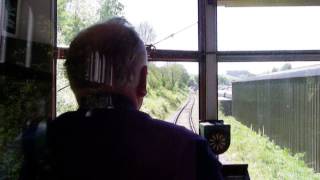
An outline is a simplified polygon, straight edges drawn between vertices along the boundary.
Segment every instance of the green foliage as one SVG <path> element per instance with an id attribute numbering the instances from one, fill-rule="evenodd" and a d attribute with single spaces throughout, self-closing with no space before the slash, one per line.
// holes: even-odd
<path id="1" fill-rule="evenodd" d="M 148 88 L 148 95 L 145 97 L 143 105 L 141 110 L 151 115 L 152 117 L 160 119 L 165 119 L 169 117 L 173 112 L 175 112 L 186 99 L 188 95 L 187 90 L 188 89 L 182 89 L 177 91 L 173 91 L 169 90 L 164 87 L 160 87 L 156 89 L 154 89 Z"/>
<path id="2" fill-rule="evenodd" d="M 124 6 L 117 0 L 99 0 L 98 2 L 100 6 L 99 10 L 98 8 L 98 13 L 100 18 L 99 19 L 100 21 L 104 21 L 113 16 L 118 15 L 118 16 L 123 14 L 122 13 Z"/>
<path id="3" fill-rule="evenodd" d="M 188 95 L 188 84 L 190 84 L 190 78 L 183 66 L 174 64 L 168 66 L 158 67 L 153 64 L 149 64 L 148 79 L 148 84 L 147 89 L 148 93 L 144 100 L 143 106 L 141 110 L 151 114 L 154 118 L 164 119 L 174 112 L 186 99 Z M 58 60 L 57 67 L 57 115 L 61 114 L 68 111 L 75 111 L 78 107 L 75 97 L 71 89 L 70 90 L 69 84 L 63 64 L 66 61 L 62 60 Z"/>
<path id="4" fill-rule="evenodd" d="M 69 111 L 73 111 L 77 109 L 78 107 L 78 105 L 74 94 L 71 89 L 69 84 L 69 80 L 67 78 L 67 74 L 64 65 L 65 60 L 58 60 L 57 65 L 57 93 L 56 110 L 57 116 L 58 116 L 63 113 Z"/>
<path id="5" fill-rule="evenodd" d="M 182 65 L 174 64 L 169 65 L 160 67 L 158 67 L 153 64 L 149 64 L 148 79 L 148 84 L 147 91 L 148 89 L 148 94 L 144 100 L 142 110 L 150 114 L 154 117 L 160 119 L 164 119 L 177 110 L 177 109 L 186 99 L 188 95 L 188 86 L 190 83 L 190 77 L 185 69 Z"/>
<path id="6" fill-rule="evenodd" d="M 27 124 L 37 122 L 44 121 L 48 118 L 49 112 L 47 104 L 49 104 L 51 81 L 23 80 L 13 77 L 9 77 L 0 76 L 0 86 L 2 87 L 0 91 L 0 132 L 0 174 L 6 179 L 17 179 L 18 177 L 20 167 L 22 158 L 21 147 L 21 135 L 23 130 Z"/>
<path id="7" fill-rule="evenodd" d="M 193 87 L 195 89 L 199 89 L 199 79 L 198 75 L 192 75 L 191 74 L 190 79 L 188 86 L 191 87 Z"/>
<path id="8" fill-rule="evenodd" d="M 288 149 L 280 147 L 274 143 L 266 136 L 260 132 L 257 133 L 239 122 L 234 118 L 230 116 L 224 116 L 220 110 L 219 114 L 219 118 L 223 119 L 225 123 L 231 125 L 231 144 L 229 150 L 224 154 L 228 161 L 235 163 L 245 163 L 249 165 L 249 172 L 251 179 L 259 179 L 276 180 L 280 179 L 282 180 L 286 179 L 290 180 L 295 179 L 305 179 L 312 180 L 310 179 L 320 180 L 320 174 L 316 174 L 313 169 L 308 167 L 306 163 L 303 160 L 303 154 L 294 154 Z"/>
<path id="9" fill-rule="evenodd" d="M 124 6 L 117 0 L 57 0 L 57 12 L 58 34 L 58 45 L 69 45 L 71 41 L 77 33 L 78 34 L 82 30 L 92 24 L 103 21 L 114 16 L 121 16 Z"/>
<path id="10" fill-rule="evenodd" d="M 182 65 L 178 64 L 173 64 L 165 66 L 159 67 L 154 66 L 156 65 L 150 64 L 149 69 L 149 76 L 148 83 L 152 89 L 159 88 L 157 87 L 162 86 L 167 89 L 172 90 L 182 89 L 187 87 L 189 83 L 190 79 L 190 77 L 186 70 Z"/>

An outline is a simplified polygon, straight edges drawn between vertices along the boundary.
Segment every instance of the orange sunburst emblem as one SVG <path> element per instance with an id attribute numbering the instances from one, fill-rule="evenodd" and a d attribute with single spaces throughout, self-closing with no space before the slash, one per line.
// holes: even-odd
<path id="1" fill-rule="evenodd" d="M 225 142 L 227 141 L 225 136 L 223 134 L 219 133 L 213 133 L 209 138 L 209 144 L 211 148 L 212 148 L 214 152 L 218 153 L 224 151 L 226 147 L 227 143 Z"/>

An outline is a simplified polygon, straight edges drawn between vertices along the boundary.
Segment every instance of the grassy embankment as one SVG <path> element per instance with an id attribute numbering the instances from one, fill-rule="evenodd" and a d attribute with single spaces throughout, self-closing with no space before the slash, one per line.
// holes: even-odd
<path id="1" fill-rule="evenodd" d="M 144 100 L 143 106 L 141 110 L 150 114 L 152 117 L 160 119 L 166 119 L 180 107 L 185 101 L 188 96 L 188 89 L 187 84 L 189 81 L 189 79 L 183 80 L 184 75 L 188 77 L 185 71 L 183 67 L 175 65 L 161 68 L 151 65 L 150 66 L 149 70 L 148 83 L 148 88 L 147 86 L 148 93 Z M 69 84 L 64 67 L 63 66 L 64 60 L 59 60 L 57 64 L 57 90 L 61 89 L 57 94 L 57 115 L 63 114 L 63 112 L 76 110 L 78 107 L 76 100 L 72 91 L 70 87 L 68 87 Z M 171 76 L 173 72 L 175 73 L 173 77 Z M 179 71 L 181 72 L 179 75 Z"/>
<path id="2" fill-rule="evenodd" d="M 163 87 L 161 87 L 157 89 L 149 89 L 148 87 L 148 94 L 144 100 L 144 102 L 141 110 L 149 114 L 154 118 L 163 119 L 165 119 L 171 116 L 186 100 L 188 96 L 188 90 L 186 89 L 179 89 L 175 91 L 172 91 L 167 89 Z"/>
<path id="3" fill-rule="evenodd" d="M 165 119 L 171 116 L 186 100 L 188 96 L 188 90 L 184 89 L 181 89 L 177 91 L 171 91 L 165 88 L 161 87 L 158 89 L 149 89 L 148 94 L 144 99 L 143 105 L 141 110 L 149 114 L 154 118 L 161 119 Z M 76 110 L 78 107 L 75 99 L 73 93 L 69 87 L 58 94 L 57 109 L 57 115 L 63 114 L 63 112 Z"/>
<path id="4" fill-rule="evenodd" d="M 178 64 L 167 64 L 166 66 L 158 67 L 154 64 L 150 63 L 149 65 L 148 78 L 148 84 L 147 88 L 148 94 L 145 99 L 141 110 L 150 114 L 152 117 L 160 119 L 165 119 L 169 117 L 173 113 L 183 104 L 188 96 L 188 86 L 192 79 L 183 66 Z"/>
<path id="5" fill-rule="evenodd" d="M 226 124 L 231 124 L 231 144 L 228 150 L 225 155 L 228 161 L 232 163 L 244 163 L 249 165 L 249 172 L 251 179 L 256 180 L 303 180 L 320 180 L 320 174 L 314 172 L 312 168 L 309 168 L 303 160 L 303 154 L 294 154 L 288 149 L 280 147 L 270 140 L 267 136 L 260 133 L 257 133 L 239 122 L 235 118 L 231 116 L 225 116 L 219 111 L 219 117 L 224 120 Z"/>
<path id="6" fill-rule="evenodd" d="M 63 113 L 69 111 L 74 111 L 79 108 L 73 92 L 72 91 L 69 85 L 69 81 L 66 74 L 66 71 L 63 64 L 64 64 L 65 60 L 58 60 L 57 63 L 57 98 L 56 105 L 57 109 L 56 114 L 58 116 Z"/>

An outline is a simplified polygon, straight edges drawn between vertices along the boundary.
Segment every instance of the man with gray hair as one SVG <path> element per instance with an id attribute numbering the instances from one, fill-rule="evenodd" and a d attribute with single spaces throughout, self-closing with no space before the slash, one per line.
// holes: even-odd
<path id="1" fill-rule="evenodd" d="M 221 165 L 209 149 L 205 140 L 199 136 L 181 127 L 162 121 L 156 120 L 139 110 L 142 104 L 143 99 L 146 94 L 147 72 L 147 54 L 143 43 L 131 25 L 124 18 L 114 18 L 106 22 L 89 27 L 78 34 L 72 42 L 69 49 L 67 59 L 65 64 L 71 87 L 75 94 L 79 107 L 77 111 L 65 113 L 48 125 L 48 144 L 52 156 L 53 172 L 60 179 L 104 179 L 149 180 L 206 180 L 221 179 Z"/>

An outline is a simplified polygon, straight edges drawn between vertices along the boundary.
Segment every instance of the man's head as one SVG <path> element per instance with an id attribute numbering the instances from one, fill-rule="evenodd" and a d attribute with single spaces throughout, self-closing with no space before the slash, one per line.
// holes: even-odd
<path id="1" fill-rule="evenodd" d="M 124 18 L 114 18 L 103 23 L 94 25 L 84 30 L 77 35 L 71 43 L 68 53 L 67 59 L 65 64 L 70 82 L 70 83 L 79 103 L 82 97 L 98 93 L 116 93 L 124 95 L 128 97 L 133 101 L 137 108 L 141 106 L 143 98 L 146 94 L 147 58 L 146 51 L 143 43 L 134 29 Z"/>

